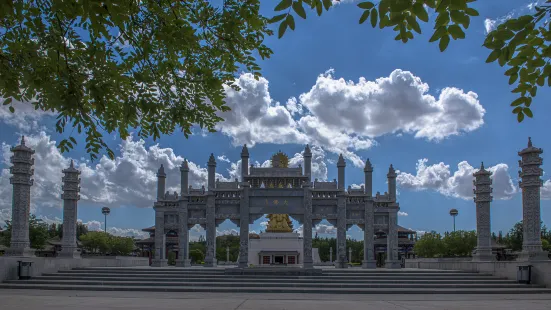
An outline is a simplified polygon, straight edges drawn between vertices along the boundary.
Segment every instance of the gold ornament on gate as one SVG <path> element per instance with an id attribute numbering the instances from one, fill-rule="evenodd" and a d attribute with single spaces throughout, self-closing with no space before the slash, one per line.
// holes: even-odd
<path id="1" fill-rule="evenodd" d="M 288 214 L 270 214 L 266 217 L 269 219 L 267 227 L 266 232 L 293 232 L 293 227 L 292 222 Z M 271 157 L 271 164 L 273 168 L 288 168 L 289 162 L 289 157 L 281 151 L 279 151 Z M 280 182 L 280 184 L 276 185 L 278 188 L 284 188 L 283 183 Z M 278 203 L 274 201 L 274 204 L 277 205 Z"/>

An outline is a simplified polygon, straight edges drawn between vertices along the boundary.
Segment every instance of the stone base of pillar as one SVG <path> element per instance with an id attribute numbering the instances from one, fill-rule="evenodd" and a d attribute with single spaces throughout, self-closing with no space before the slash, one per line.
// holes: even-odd
<path id="1" fill-rule="evenodd" d="M 7 256 L 26 257 L 35 257 L 35 250 L 28 247 L 11 247 L 6 250 L 4 255 Z"/>
<path id="2" fill-rule="evenodd" d="M 238 268 L 245 268 L 249 267 L 248 262 L 249 261 L 239 261 L 238 264 Z"/>
<path id="3" fill-rule="evenodd" d="M 376 264 L 376 260 L 363 260 L 362 263 L 362 268 L 365 269 L 373 269 L 377 268 Z"/>
<path id="4" fill-rule="evenodd" d="M 334 264 L 335 268 L 342 269 L 348 268 L 348 262 L 346 261 L 340 261 L 338 260 L 334 262 Z"/>
<path id="5" fill-rule="evenodd" d="M 217 260 L 215 259 L 211 259 L 209 260 L 205 260 L 204 267 L 217 267 Z"/>
<path id="6" fill-rule="evenodd" d="M 61 248 L 63 249 L 59 252 L 58 257 L 65 258 L 81 258 L 81 253 L 75 248 L 71 248 L 65 249 Z"/>
<path id="7" fill-rule="evenodd" d="M 548 253 L 547 251 L 533 251 L 535 252 L 522 251 L 517 258 L 517 261 L 522 261 L 526 262 L 531 261 L 547 261 L 549 260 Z"/>
<path id="8" fill-rule="evenodd" d="M 182 260 L 178 259 L 177 261 L 176 259 L 176 266 L 179 267 L 191 267 L 191 260 L 189 259 L 184 259 Z"/>
<path id="9" fill-rule="evenodd" d="M 401 267 L 401 261 L 397 260 L 392 260 L 390 261 L 386 261 L 385 264 L 385 268 L 390 269 L 400 269 Z"/>
<path id="10" fill-rule="evenodd" d="M 166 259 L 153 259 L 152 262 L 151 266 L 154 267 L 167 267 L 168 265 L 168 260 Z"/>
<path id="11" fill-rule="evenodd" d="M 304 269 L 313 269 L 314 267 L 313 262 L 303 262 L 302 267 Z"/>
<path id="12" fill-rule="evenodd" d="M 477 249 L 476 255 L 475 253 L 473 256 L 473 257 L 472 261 L 477 262 L 496 261 L 496 259 L 495 255 L 492 254 L 492 250 L 490 249 Z"/>

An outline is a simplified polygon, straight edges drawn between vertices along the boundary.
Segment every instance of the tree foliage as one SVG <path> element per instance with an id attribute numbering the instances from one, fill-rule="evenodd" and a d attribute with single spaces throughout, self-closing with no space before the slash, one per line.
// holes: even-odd
<path id="1" fill-rule="evenodd" d="M 56 131 L 63 134 L 70 129 L 68 138 L 61 141 L 57 147 L 66 152 L 77 144 L 75 134 L 83 132 L 86 137 L 86 150 L 94 160 L 100 149 L 105 148 L 111 159 L 115 155 L 102 138 L 102 131 L 109 133 L 117 131 L 122 139 L 128 137 L 130 128 L 137 128 L 139 137 L 158 139 L 161 134 L 171 134 L 178 128 L 187 137 L 191 132 L 191 126 L 196 125 L 213 132 L 216 123 L 222 120 L 216 112 L 229 110 L 224 101 L 224 84 L 232 87 L 237 69 L 251 71 L 257 78 L 261 74 L 255 57 L 268 58 L 272 52 L 263 43 L 264 37 L 272 34 L 264 17 L 259 14 L 260 1 L 225 0 L 222 6 L 215 6 L 208 1 L 94 0 L 83 1 L 29 0 L 29 1 L 0 1 L 0 96 L 14 113 L 13 100 L 30 101 L 36 109 L 58 112 Z"/>
<path id="2" fill-rule="evenodd" d="M 50 237 L 48 224 L 44 223 L 40 220 L 36 218 L 35 214 L 30 214 L 29 221 L 29 233 L 30 247 L 34 249 L 43 249 L 45 246 L 47 241 Z M 10 245 L 12 225 L 10 220 L 6 221 L 5 229 L 2 240 L 0 240 L 5 246 L 9 247 Z"/>
<path id="3" fill-rule="evenodd" d="M 84 248 L 88 251 L 92 253 L 100 254 L 121 255 L 130 255 L 134 248 L 134 242 L 132 238 L 126 237 L 114 236 L 108 233 L 99 231 L 93 231 L 85 234 L 81 236 L 80 240 Z"/>
<path id="4" fill-rule="evenodd" d="M 426 233 L 422 236 L 419 239 L 415 244 L 414 249 L 417 256 L 430 258 L 442 255 L 445 250 L 445 246 L 442 240 L 442 236 L 434 231 Z"/>

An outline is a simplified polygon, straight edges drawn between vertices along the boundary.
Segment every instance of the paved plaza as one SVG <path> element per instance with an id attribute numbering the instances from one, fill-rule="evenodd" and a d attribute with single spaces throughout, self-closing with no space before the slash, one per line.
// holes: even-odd
<path id="1" fill-rule="evenodd" d="M 543 309 L 547 310 L 551 308 L 551 294 L 531 295 L 485 295 L 481 294 L 471 295 L 366 295 L 268 294 L 229 294 L 197 293 L 158 293 L 136 292 L 93 292 L 14 290 L 0 290 L 0 305 L 2 310 L 22 309 L 26 310 L 75 309 L 83 310 L 114 309 L 192 309 L 196 310 L 205 309 L 228 310 L 290 310 L 294 309 L 307 310 L 311 309 L 320 310 L 332 310 L 336 309 L 359 310 L 407 309 L 415 310 L 428 309 L 442 310 L 451 309 L 467 309 L 472 310 L 483 309 L 516 310 L 525 309 L 536 310 Z"/>

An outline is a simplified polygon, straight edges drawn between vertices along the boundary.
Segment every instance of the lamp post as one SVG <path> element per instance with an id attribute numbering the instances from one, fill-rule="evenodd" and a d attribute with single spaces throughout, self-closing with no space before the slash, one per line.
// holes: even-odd
<path id="1" fill-rule="evenodd" d="M 111 214 L 110 213 L 110 208 L 106 207 L 103 207 L 102 210 L 102 214 L 103 214 L 105 218 L 104 225 L 104 230 L 106 233 L 106 227 L 107 227 L 106 223 L 107 215 Z"/>
<path id="2" fill-rule="evenodd" d="M 449 212 L 449 213 L 453 218 L 453 229 L 454 233 L 456 231 L 455 218 L 458 214 L 458 210 L 456 209 L 451 209 Z"/>

